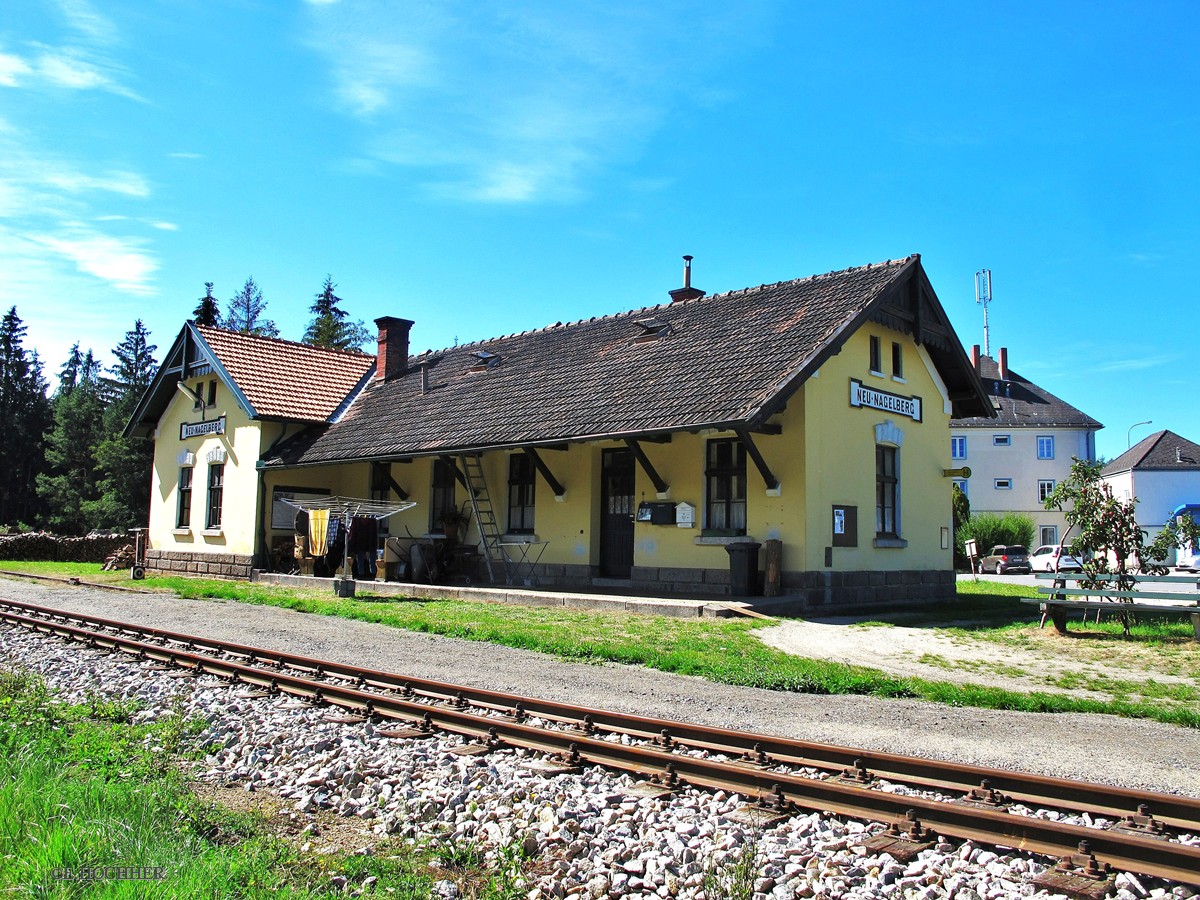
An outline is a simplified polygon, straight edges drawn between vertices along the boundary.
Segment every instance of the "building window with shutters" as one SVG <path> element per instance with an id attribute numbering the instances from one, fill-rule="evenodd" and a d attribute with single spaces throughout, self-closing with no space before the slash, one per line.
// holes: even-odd
<path id="1" fill-rule="evenodd" d="M 190 527 L 190 516 L 192 499 L 193 467 L 189 466 L 180 467 L 179 473 L 176 529 L 186 529 Z"/>
<path id="2" fill-rule="evenodd" d="M 747 525 L 746 510 L 746 449 L 737 439 L 717 439 L 708 441 L 706 452 L 706 482 L 707 488 L 705 530 L 736 535 L 745 534 Z"/>
<path id="3" fill-rule="evenodd" d="M 525 453 L 509 455 L 508 500 L 508 513 L 507 532 L 511 534 L 532 534 L 534 530 L 534 506 L 536 470 L 529 455 Z"/>
<path id="4" fill-rule="evenodd" d="M 897 462 L 897 448 L 877 444 L 876 449 L 876 538 L 898 538 L 898 488 L 899 484 Z"/>
<path id="5" fill-rule="evenodd" d="M 205 530 L 220 530 L 222 521 L 223 490 L 224 478 L 224 464 L 210 464 L 208 470 L 208 479 Z"/>

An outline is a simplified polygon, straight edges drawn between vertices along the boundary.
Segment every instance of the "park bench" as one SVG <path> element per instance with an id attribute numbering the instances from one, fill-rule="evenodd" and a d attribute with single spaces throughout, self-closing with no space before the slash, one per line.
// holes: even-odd
<path id="1" fill-rule="evenodd" d="M 1086 619 L 1087 612 L 1138 613 L 1156 616 L 1189 616 L 1192 622 L 1195 640 L 1200 641 L 1200 580 L 1194 576 L 1146 575 L 1124 576 L 1137 584 L 1158 585 L 1171 583 L 1192 585 L 1192 591 L 1123 590 L 1079 586 L 1079 582 L 1086 580 L 1115 584 L 1121 576 L 1113 575 L 1086 576 L 1078 573 L 1048 573 L 1035 576 L 1040 580 L 1053 580 L 1052 586 L 1038 586 L 1037 591 L 1045 597 L 1022 599 L 1026 603 L 1039 603 L 1042 614 L 1041 627 L 1050 618 L 1058 634 L 1066 634 L 1067 617 L 1070 610 L 1082 610 Z"/>

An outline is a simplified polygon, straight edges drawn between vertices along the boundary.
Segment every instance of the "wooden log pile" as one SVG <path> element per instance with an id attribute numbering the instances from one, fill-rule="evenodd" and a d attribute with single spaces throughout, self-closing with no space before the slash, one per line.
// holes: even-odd
<path id="1" fill-rule="evenodd" d="M 112 571 L 131 568 L 136 563 L 136 554 L 134 546 L 129 543 L 119 548 L 105 559 L 102 568 L 105 571 Z"/>

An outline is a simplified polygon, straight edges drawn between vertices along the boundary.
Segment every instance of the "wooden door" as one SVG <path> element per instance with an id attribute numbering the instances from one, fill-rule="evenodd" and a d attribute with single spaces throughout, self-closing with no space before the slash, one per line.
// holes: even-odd
<path id="1" fill-rule="evenodd" d="M 600 572 L 603 577 L 628 579 L 631 575 L 634 551 L 635 485 L 635 460 L 632 451 L 627 449 L 608 449 L 603 451 L 602 468 L 600 555 Z"/>

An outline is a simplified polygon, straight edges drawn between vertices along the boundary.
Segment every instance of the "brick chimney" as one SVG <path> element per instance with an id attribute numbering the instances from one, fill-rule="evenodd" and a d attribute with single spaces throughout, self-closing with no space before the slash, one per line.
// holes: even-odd
<path id="1" fill-rule="evenodd" d="M 414 321 L 395 317 L 386 316 L 375 319 L 378 330 L 378 344 L 376 377 L 388 380 L 402 375 L 406 373 L 409 351 L 409 334 Z"/>
<path id="2" fill-rule="evenodd" d="M 691 262 L 693 258 L 690 254 L 683 256 L 684 264 L 684 282 L 683 287 L 669 291 L 672 303 L 696 299 L 705 296 L 706 292 L 691 286 Z"/>
<path id="3" fill-rule="evenodd" d="M 999 376 L 1001 380 L 1009 380 L 1008 359 L 1008 352 L 1006 347 L 1001 347 L 999 353 Z"/>
<path id="4" fill-rule="evenodd" d="M 981 350 L 980 345 L 977 344 L 972 346 L 971 355 L 971 362 L 974 369 L 978 372 L 980 364 L 980 352 Z"/>

